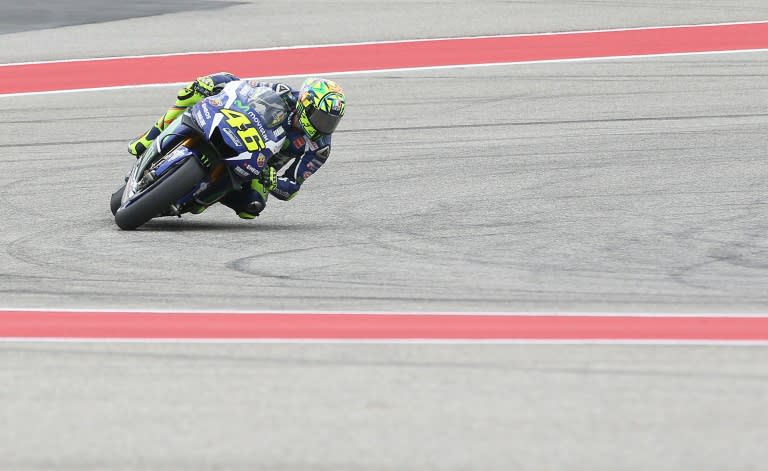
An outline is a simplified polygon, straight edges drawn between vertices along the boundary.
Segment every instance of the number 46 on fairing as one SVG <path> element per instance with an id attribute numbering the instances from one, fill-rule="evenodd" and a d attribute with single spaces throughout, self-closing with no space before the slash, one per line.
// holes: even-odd
<path id="1" fill-rule="evenodd" d="M 226 123 L 230 126 L 237 129 L 237 134 L 242 140 L 247 150 L 251 152 L 257 152 L 266 148 L 266 146 L 262 138 L 247 116 L 239 112 L 224 108 L 219 111 L 227 117 Z"/>

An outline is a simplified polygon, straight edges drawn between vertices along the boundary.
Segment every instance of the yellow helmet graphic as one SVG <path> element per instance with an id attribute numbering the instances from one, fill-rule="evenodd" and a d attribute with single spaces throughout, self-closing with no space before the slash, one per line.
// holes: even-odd
<path id="1" fill-rule="evenodd" d="M 300 89 L 297 105 L 297 111 L 299 118 L 299 122 L 305 133 L 313 140 L 323 135 L 331 134 L 337 127 L 344 113 L 345 105 L 345 96 L 341 87 L 333 81 L 319 78 L 310 78 L 305 80 Z"/>

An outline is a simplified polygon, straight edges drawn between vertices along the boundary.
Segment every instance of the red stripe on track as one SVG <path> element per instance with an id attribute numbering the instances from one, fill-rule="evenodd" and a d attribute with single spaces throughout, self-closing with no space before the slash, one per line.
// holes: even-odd
<path id="1" fill-rule="evenodd" d="M 233 339 L 402 340 L 417 339 L 440 340 L 556 340 L 713 341 L 768 341 L 768 317 L 646 316 L 590 316 L 451 314 L 310 314 L 156 313 L 22 311 L 0 311 L 0 338 L 101 339 L 211 339 L 220 340 Z"/>
<path id="2" fill-rule="evenodd" d="M 242 77 L 263 77 L 412 68 L 627 56 L 764 49 L 768 48 L 768 23 L 741 24 L 651 28 L 647 29 L 529 35 L 362 44 L 180 55 L 11 65 L 0 66 L 0 94 L 35 92 L 186 82 L 212 72 L 226 70 Z"/>

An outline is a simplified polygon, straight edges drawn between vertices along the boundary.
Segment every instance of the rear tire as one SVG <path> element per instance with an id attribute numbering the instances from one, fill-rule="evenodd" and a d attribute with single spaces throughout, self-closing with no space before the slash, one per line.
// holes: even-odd
<path id="1" fill-rule="evenodd" d="M 138 200 L 127 207 L 115 209 L 115 222 L 123 230 L 133 230 L 160 214 L 167 209 L 193 188 L 207 173 L 195 157 L 191 157 L 179 167 L 179 168 L 168 176 L 164 176 L 156 186 Z"/>

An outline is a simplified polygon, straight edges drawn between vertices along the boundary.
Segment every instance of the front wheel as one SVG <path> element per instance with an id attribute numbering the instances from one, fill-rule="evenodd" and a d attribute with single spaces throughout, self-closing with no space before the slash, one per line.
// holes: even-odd
<path id="1" fill-rule="evenodd" d="M 167 209 L 187 193 L 205 176 L 206 172 L 196 158 L 191 157 L 175 171 L 164 177 L 158 182 L 149 191 L 127 207 L 118 207 L 115 212 L 115 222 L 122 230 L 133 230 L 147 222 Z"/>
<path id="2" fill-rule="evenodd" d="M 113 215 L 115 215 L 118 209 L 121 205 L 122 196 L 125 190 L 126 185 L 124 184 L 112 194 L 110 200 L 110 208 Z"/>

